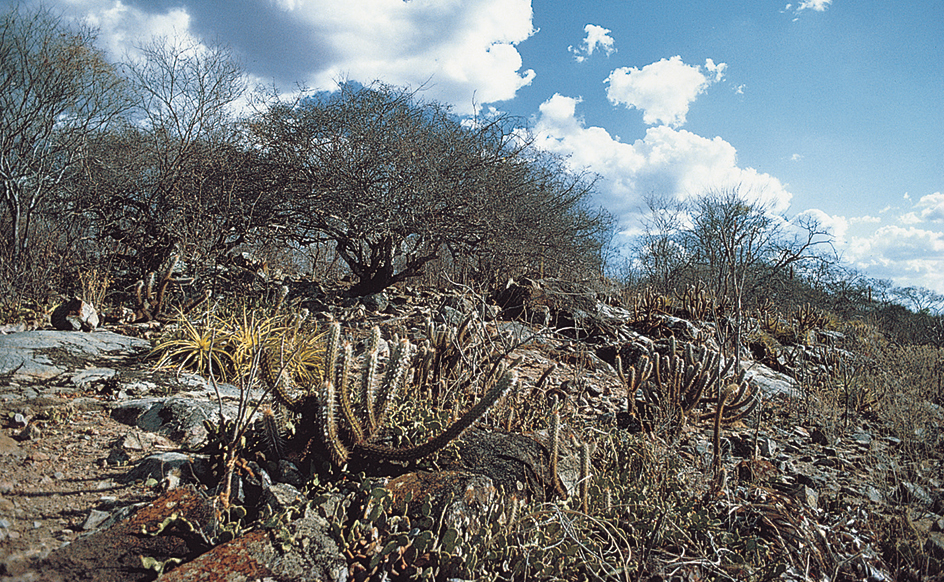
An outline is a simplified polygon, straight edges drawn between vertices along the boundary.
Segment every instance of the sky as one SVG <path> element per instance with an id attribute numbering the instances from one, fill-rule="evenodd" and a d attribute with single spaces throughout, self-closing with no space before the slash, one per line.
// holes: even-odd
<path id="1" fill-rule="evenodd" d="M 229 46 L 240 57 L 252 82 L 292 88 L 332 89 L 339 78 L 423 88 L 423 97 L 450 104 L 457 115 L 498 112 L 520 117 L 544 148 L 566 156 L 574 169 L 599 175 L 595 200 L 618 218 L 620 245 L 639 232 L 647 194 L 684 202 L 710 189 L 738 186 L 790 219 L 813 217 L 830 230 L 843 261 L 869 277 L 944 292 L 944 6 L 939 1 L 815 0 L 682 1 L 442 0 L 42 0 L 62 16 L 99 27 L 99 45 L 117 61 L 152 36 L 185 37 Z"/>

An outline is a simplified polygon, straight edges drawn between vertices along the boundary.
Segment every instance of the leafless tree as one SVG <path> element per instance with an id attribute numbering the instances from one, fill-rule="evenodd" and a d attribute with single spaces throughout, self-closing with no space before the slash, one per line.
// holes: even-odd
<path id="1" fill-rule="evenodd" d="M 245 93 L 245 80 L 239 63 L 227 48 L 173 39 L 158 39 L 142 47 L 126 69 L 136 102 L 125 125 L 97 134 L 93 144 L 95 153 L 71 185 L 70 200 L 76 212 L 93 216 L 100 237 L 118 244 L 122 261 L 134 271 L 154 271 L 175 248 L 194 258 L 218 254 L 245 242 L 255 227 L 267 220 L 267 188 L 260 188 L 265 160 L 245 146 L 233 105 Z"/>
<path id="2" fill-rule="evenodd" d="M 27 268 L 22 263 L 30 248 L 33 220 L 46 198 L 54 194 L 68 173 L 86 155 L 88 136 L 108 126 L 129 106 L 124 82 L 115 69 L 94 46 L 96 32 L 86 27 L 69 27 L 47 9 L 28 10 L 15 6 L 0 16 L 0 179 L 4 204 L 3 225 L 6 230 L 4 243 L 16 269 Z"/>
<path id="3" fill-rule="evenodd" d="M 828 254 L 816 252 L 821 248 L 831 248 L 831 235 L 814 220 L 808 219 L 789 221 L 763 204 L 753 201 L 741 186 L 729 188 L 709 190 L 689 203 L 670 210 L 665 216 L 678 218 L 662 219 L 658 236 L 652 236 L 648 246 L 643 246 L 641 261 L 655 266 L 649 271 L 657 274 L 662 282 L 688 282 L 700 280 L 707 284 L 717 299 L 725 299 L 732 308 L 733 322 L 730 337 L 724 333 L 724 326 L 717 326 L 722 343 L 730 342 L 739 355 L 745 299 L 757 295 L 761 289 L 773 289 L 776 281 L 791 278 L 801 269 L 812 263 L 831 260 Z"/>
<path id="4" fill-rule="evenodd" d="M 813 220 L 804 220 L 792 223 L 770 211 L 768 207 L 760 203 L 750 201 L 740 187 L 710 191 L 696 200 L 691 212 L 692 226 L 683 238 L 683 243 L 693 261 L 707 276 L 716 296 L 727 298 L 733 308 L 734 323 L 732 340 L 736 355 L 739 360 L 744 311 L 745 292 L 750 293 L 770 279 L 789 272 L 797 265 L 816 258 L 811 251 L 818 246 L 831 244 L 829 233 Z"/>
<path id="5" fill-rule="evenodd" d="M 367 86 L 344 82 L 335 92 L 315 94 L 295 102 L 273 102 L 251 124 L 259 145 L 289 175 L 296 177 L 283 196 L 292 206 L 284 228 L 300 245 L 328 240 L 359 281 L 350 291 L 356 295 L 379 291 L 392 284 L 420 274 L 425 264 L 447 254 L 453 262 L 486 251 L 512 248 L 501 240 L 517 240 L 516 255 L 527 246 L 538 252 L 564 248 L 586 234 L 575 229 L 558 229 L 552 238 L 552 222 L 579 219 L 591 185 L 531 150 L 527 139 L 521 140 L 507 117 L 461 122 L 442 104 L 420 100 L 415 92 L 379 84 Z"/>

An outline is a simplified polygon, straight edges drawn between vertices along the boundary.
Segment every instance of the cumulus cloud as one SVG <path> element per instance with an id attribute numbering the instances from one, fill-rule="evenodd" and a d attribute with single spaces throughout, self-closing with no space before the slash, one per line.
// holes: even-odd
<path id="1" fill-rule="evenodd" d="M 738 167 L 736 149 L 720 137 L 706 138 L 685 130 L 679 130 L 664 125 L 649 128 L 644 137 L 631 143 L 623 142 L 600 127 L 588 127 L 576 111 L 581 99 L 557 94 L 541 105 L 535 126 L 535 135 L 541 147 L 566 156 L 575 168 L 588 169 L 602 176 L 598 190 L 601 203 L 619 218 L 624 229 L 632 230 L 639 217 L 645 195 L 653 194 L 682 202 L 711 188 L 739 187 L 743 191 L 754 195 L 756 200 L 770 206 L 773 211 L 785 211 L 792 197 L 782 183 L 774 177 L 751 168 Z"/>
<path id="2" fill-rule="evenodd" d="M 715 64 L 711 59 L 707 59 L 704 67 L 688 65 L 683 62 L 679 55 L 644 66 L 642 69 L 624 67 L 612 71 L 606 81 L 608 85 L 607 96 L 614 105 L 623 104 L 628 108 L 642 109 L 644 122 L 650 125 L 662 124 L 678 127 L 684 124 L 691 103 L 712 84 L 722 79 L 727 65 L 723 63 Z"/>
<path id="3" fill-rule="evenodd" d="M 797 7 L 797 11 L 800 11 L 810 9 L 821 12 L 825 11 L 827 7 L 831 4 L 832 0 L 802 0 Z"/>
<path id="4" fill-rule="evenodd" d="M 801 13 L 807 10 L 811 10 L 815 12 L 824 12 L 831 4 L 833 0 L 803 0 L 797 5 L 789 3 L 783 8 L 782 13 L 794 13 L 794 21 L 798 20 Z"/>
<path id="5" fill-rule="evenodd" d="M 925 287 L 940 292 L 944 292 L 944 232 L 893 225 L 879 227 L 870 235 L 862 237 L 853 237 L 846 248 L 845 257 L 857 267 L 879 278 L 888 278 L 894 280 L 897 285 L 905 286 L 910 285 Z"/>
<path id="6" fill-rule="evenodd" d="M 944 223 L 944 193 L 936 192 L 935 193 L 923 196 L 919 200 L 914 206 L 913 210 L 903 215 L 900 219 L 903 224 L 916 224 L 925 222 L 940 223 Z"/>
<path id="7" fill-rule="evenodd" d="M 530 0 L 473 0 L 466 2 L 441 2 L 434 0 L 367 0 L 363 2 L 337 2 L 333 0 L 244 0 L 237 9 L 228 3 L 208 0 L 61 0 L 53 4 L 70 17 L 82 19 L 100 27 L 102 44 L 120 57 L 120 50 L 132 43 L 146 41 L 153 33 L 170 36 L 187 34 L 229 45 L 241 56 L 250 75 L 289 88 L 301 83 L 317 89 L 333 89 L 337 80 L 348 78 L 363 82 L 379 80 L 398 85 L 427 86 L 426 96 L 452 104 L 462 113 L 471 112 L 473 101 L 481 104 L 509 100 L 535 77 L 533 70 L 522 70 L 522 59 L 515 46 L 534 34 Z"/>
<path id="8" fill-rule="evenodd" d="M 568 50 L 574 54 L 574 59 L 578 62 L 583 62 L 589 57 L 598 49 L 603 52 L 608 56 L 616 52 L 613 38 L 609 36 L 610 30 L 597 25 L 587 24 L 584 29 L 586 37 L 579 47 L 568 47 Z"/>
<path id="9" fill-rule="evenodd" d="M 877 223 L 881 223 L 882 218 L 868 215 L 858 217 L 853 217 L 849 219 L 850 224 L 860 224 Z"/>
<path id="10" fill-rule="evenodd" d="M 845 217 L 836 215 L 831 215 L 819 209 L 808 209 L 797 214 L 791 222 L 798 225 L 806 224 L 812 221 L 818 224 L 819 228 L 829 234 L 832 238 L 834 242 L 841 246 L 846 240 L 851 220 Z"/>

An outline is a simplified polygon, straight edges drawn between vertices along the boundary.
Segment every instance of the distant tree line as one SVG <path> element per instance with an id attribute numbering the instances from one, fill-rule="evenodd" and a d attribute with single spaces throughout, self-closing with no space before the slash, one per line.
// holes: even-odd
<path id="1" fill-rule="evenodd" d="M 282 256 L 288 267 L 297 266 L 301 255 L 344 264 L 355 281 L 352 294 L 372 293 L 421 274 L 429 263 L 480 280 L 542 271 L 581 278 L 600 274 L 603 248 L 613 223 L 606 212 L 591 205 L 594 177 L 570 171 L 564 160 L 536 148 L 516 119 L 502 116 L 462 120 L 440 103 L 424 100 L 417 91 L 380 84 L 339 83 L 336 92 L 301 93 L 288 101 L 273 91 L 248 91 L 238 62 L 229 50 L 164 39 L 142 46 L 128 63 L 110 63 L 95 46 L 95 30 L 68 26 L 46 9 L 28 10 L 14 6 L 1 16 L 0 25 L 0 174 L 4 203 L 0 224 L 0 281 L 8 294 L 68 286 L 75 271 L 99 265 L 134 279 L 157 269 L 174 252 L 193 262 L 222 265 L 243 251 Z"/>

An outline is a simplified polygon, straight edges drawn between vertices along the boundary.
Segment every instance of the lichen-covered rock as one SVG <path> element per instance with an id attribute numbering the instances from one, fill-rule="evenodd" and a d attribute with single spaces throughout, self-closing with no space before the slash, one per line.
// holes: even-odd
<path id="1" fill-rule="evenodd" d="M 154 579 L 155 572 L 142 566 L 142 557 L 151 557 L 157 562 L 172 560 L 186 561 L 207 550 L 204 538 L 215 526 L 213 510 L 208 500 L 189 487 L 181 487 L 165 494 L 125 518 L 72 542 L 29 564 L 8 565 L 6 574 L 25 580 L 82 580 L 94 582 L 134 582 Z M 176 527 L 175 523 L 187 523 L 188 527 Z"/>
<path id="2" fill-rule="evenodd" d="M 285 526 L 284 531 L 277 529 L 258 529 L 218 546 L 162 576 L 160 580 L 167 582 L 214 582 L 220 580 L 231 582 L 246 582 L 265 579 L 275 582 L 333 582 L 346 579 L 347 563 L 328 531 L 328 521 L 307 509 L 305 515 Z"/>

